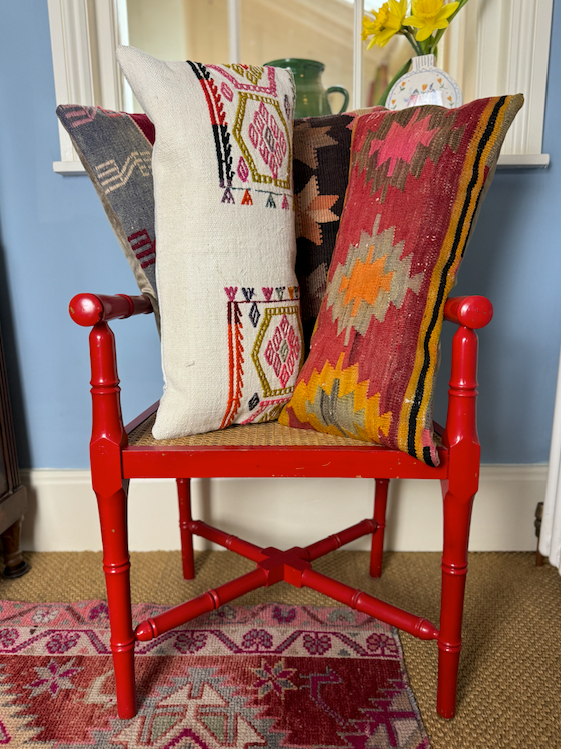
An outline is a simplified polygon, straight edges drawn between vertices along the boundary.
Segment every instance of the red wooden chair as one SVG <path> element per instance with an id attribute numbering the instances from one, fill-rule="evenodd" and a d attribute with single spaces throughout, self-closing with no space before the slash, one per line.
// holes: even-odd
<path id="1" fill-rule="evenodd" d="M 235 427 L 213 434 L 208 446 L 208 435 L 158 443 L 149 434 L 157 403 L 126 427 L 122 420 L 114 338 L 107 321 L 152 312 L 148 297 L 110 296 L 80 294 L 71 301 L 70 312 L 75 323 L 93 327 L 90 336 L 93 412 L 91 447 L 92 484 L 97 497 L 100 518 L 119 717 L 132 718 L 135 714 L 134 642 L 148 640 L 254 590 L 283 580 L 297 587 L 308 587 L 425 640 L 437 640 L 439 651 L 437 711 L 444 718 L 454 717 L 471 508 L 478 485 L 480 449 L 476 429 L 476 399 L 477 329 L 487 325 L 493 313 L 489 300 L 478 296 L 448 299 L 444 317 L 459 326 L 454 336 L 446 428 L 434 427 L 441 435 L 440 466 L 432 468 L 403 453 L 356 441 L 281 426 L 276 423 Z M 190 477 L 266 477 L 279 476 L 279 465 L 284 477 L 369 477 L 375 479 L 374 516 L 307 547 L 281 551 L 275 548 L 261 548 L 192 518 L 190 504 Z M 370 575 L 381 576 L 386 501 L 390 478 L 439 479 L 442 485 L 444 528 L 440 627 L 312 570 L 312 561 L 358 538 L 372 533 Z M 177 478 L 184 578 L 194 578 L 192 535 L 198 535 L 256 562 L 255 570 L 132 628 L 127 530 L 127 492 L 130 478 Z"/>

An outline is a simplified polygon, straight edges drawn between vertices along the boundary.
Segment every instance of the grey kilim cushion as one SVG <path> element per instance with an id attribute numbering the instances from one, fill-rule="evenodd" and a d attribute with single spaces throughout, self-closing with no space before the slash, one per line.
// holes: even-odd
<path id="1" fill-rule="evenodd" d="M 96 189 L 107 215 L 135 276 L 140 291 L 151 299 L 158 321 L 158 312 L 155 270 L 156 248 L 154 224 L 154 197 L 152 173 L 152 149 L 155 138 L 154 126 L 145 114 L 129 114 L 110 111 L 97 107 L 87 107 L 76 105 L 60 105 L 56 111 L 61 123 L 68 133 L 81 160 Z"/>

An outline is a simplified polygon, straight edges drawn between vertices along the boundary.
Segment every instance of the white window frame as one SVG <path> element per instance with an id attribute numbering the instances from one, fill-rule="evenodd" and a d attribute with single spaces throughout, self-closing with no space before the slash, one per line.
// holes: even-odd
<path id="1" fill-rule="evenodd" d="M 118 45 L 127 43 L 126 7 L 123 0 L 48 0 L 48 6 L 56 100 L 57 105 L 70 104 L 99 105 L 111 110 L 124 110 L 129 102 L 123 101 L 121 76 L 115 53 Z M 86 174 L 67 133 L 59 122 L 61 159 L 53 163 L 53 171 L 65 175 Z"/>
<path id="2" fill-rule="evenodd" d="M 515 119 L 503 144 L 498 166 L 505 167 L 548 167 L 550 155 L 542 153 L 543 129 L 552 22 L 553 0 L 470 0 L 443 36 L 443 63 L 450 74 L 460 82 L 462 90 L 467 100 L 507 93 L 525 93 L 525 103 Z M 466 40 L 475 38 L 475 48 Z"/>
<path id="3" fill-rule="evenodd" d="M 452 76 L 458 80 L 468 100 L 503 93 L 524 92 L 526 100 L 507 137 L 499 161 L 499 167 L 548 167 L 550 155 L 542 153 L 542 140 L 553 6 L 553 0 L 470 0 L 445 34 L 440 59 Z M 130 106 L 130 102 L 123 99 L 121 74 L 115 56 L 116 46 L 128 42 L 125 0 L 48 0 L 48 5 L 56 98 L 57 105 L 74 103 L 102 106 L 107 109 L 123 110 Z M 363 0 L 354 0 L 354 79 L 353 90 L 355 106 L 362 104 L 363 44 L 361 40 Z M 84 170 L 66 132 L 59 124 L 61 159 L 53 164 L 54 171 L 63 175 L 85 174 Z M 240 46 L 240 0 L 228 0 L 230 61 L 238 61 Z M 468 41 L 475 32 L 476 48 Z"/>

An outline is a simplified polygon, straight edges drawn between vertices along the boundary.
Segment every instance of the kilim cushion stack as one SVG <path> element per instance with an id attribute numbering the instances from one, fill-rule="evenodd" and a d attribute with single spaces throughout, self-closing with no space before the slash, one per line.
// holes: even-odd
<path id="1" fill-rule="evenodd" d="M 119 241 L 131 266 L 141 292 L 149 297 L 157 314 L 157 289 L 155 272 L 156 242 L 154 223 L 154 197 L 152 173 L 152 149 L 155 138 L 154 126 L 145 114 L 131 114 L 78 105 L 62 105 L 57 108 L 57 115 L 70 136 L 84 166 L 93 183 Z M 307 349 L 326 286 L 328 268 L 334 249 L 348 178 L 352 124 L 356 115 L 369 110 L 358 110 L 342 114 L 296 120 L 294 124 L 293 172 L 296 219 L 296 273 L 300 288 L 301 310 L 305 344 Z"/>
<path id="2" fill-rule="evenodd" d="M 161 317 L 162 359 L 165 387 L 152 434 L 160 440 L 219 429 L 235 424 L 276 419 L 282 405 L 288 401 L 303 357 L 298 283 L 294 271 L 296 253 L 292 180 L 292 145 L 294 86 L 290 71 L 241 65 L 207 65 L 191 62 L 161 62 L 132 47 L 119 48 L 118 59 L 131 87 L 157 132 L 152 161 L 158 246 L 157 281 Z"/>
<path id="3" fill-rule="evenodd" d="M 154 222 L 154 198 L 152 174 L 152 148 L 155 137 L 154 126 L 145 114 L 127 114 L 78 105 L 60 105 L 56 111 L 61 123 L 71 137 L 74 146 L 95 188 L 121 246 L 133 271 L 140 291 L 151 299 L 154 310 L 158 313 L 155 271 L 156 244 Z"/>
<path id="4" fill-rule="evenodd" d="M 353 128 L 349 182 L 327 286 L 311 344 L 311 351 L 298 379 L 292 399 L 279 418 L 282 424 L 367 440 L 409 453 L 429 465 L 439 464 L 432 428 L 432 399 L 444 305 L 454 280 L 484 192 L 491 180 L 505 134 L 524 100 L 521 95 L 477 100 L 455 110 L 426 106 L 391 112 L 380 108 L 356 118 Z"/>

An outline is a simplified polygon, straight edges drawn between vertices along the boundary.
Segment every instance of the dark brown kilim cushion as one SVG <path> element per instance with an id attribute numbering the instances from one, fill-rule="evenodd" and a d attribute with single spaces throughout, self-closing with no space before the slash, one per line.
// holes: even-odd
<path id="1" fill-rule="evenodd" d="M 328 269 L 335 245 L 348 179 L 352 125 L 357 115 L 372 110 L 358 110 L 341 114 L 295 120 L 294 125 L 294 155 L 293 170 L 296 216 L 296 240 L 297 246 L 296 273 L 300 284 L 302 318 L 305 346 L 307 350 L 326 286 Z"/>

